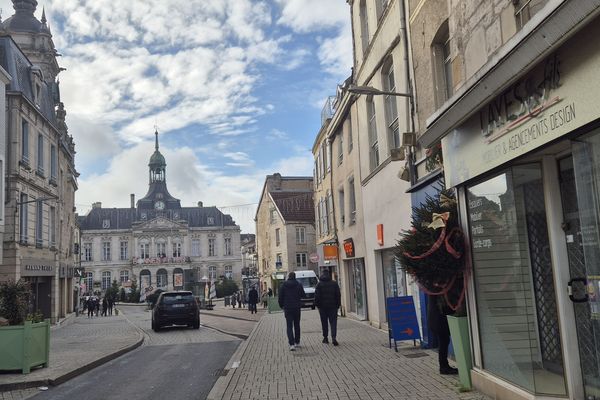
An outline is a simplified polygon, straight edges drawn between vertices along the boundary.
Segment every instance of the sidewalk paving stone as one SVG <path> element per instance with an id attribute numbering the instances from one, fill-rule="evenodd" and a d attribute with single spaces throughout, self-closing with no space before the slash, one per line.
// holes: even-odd
<path id="1" fill-rule="evenodd" d="M 357 399 L 484 400 L 489 399 L 478 392 L 460 392 L 457 377 L 439 375 L 437 368 L 437 353 L 417 347 L 407 342 L 401 344 L 397 353 L 388 347 L 387 333 L 360 322 L 345 318 L 338 319 L 338 340 L 341 346 L 335 347 L 330 344 L 322 344 L 321 326 L 317 311 L 303 310 L 301 324 L 301 347 L 294 352 L 289 351 L 285 329 L 285 320 L 282 313 L 264 314 L 248 339 L 230 360 L 229 367 L 236 361 L 240 361 L 238 368 L 231 368 L 226 376 L 220 378 L 208 399 L 234 400 L 307 399 L 313 398 L 343 400 Z M 418 352 L 425 353 L 424 357 L 412 358 L 405 357 Z"/>
<path id="2" fill-rule="evenodd" d="M 50 338 L 50 354 L 49 367 L 33 369 L 30 374 L 22 374 L 18 371 L 0 373 L 0 400 L 15 398 L 26 398 L 30 393 L 31 389 L 23 390 L 28 388 L 56 384 L 88 370 L 140 345 L 143 340 L 143 336 L 139 330 L 127 321 L 123 315 L 91 318 L 81 315 L 64 325 L 52 327 Z"/>

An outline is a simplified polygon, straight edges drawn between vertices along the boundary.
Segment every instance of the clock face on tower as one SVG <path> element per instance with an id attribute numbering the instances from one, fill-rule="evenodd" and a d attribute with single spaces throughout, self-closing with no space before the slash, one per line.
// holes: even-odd
<path id="1" fill-rule="evenodd" d="M 154 204 L 154 208 L 157 210 L 163 210 L 165 207 L 165 203 L 162 201 L 156 201 Z"/>

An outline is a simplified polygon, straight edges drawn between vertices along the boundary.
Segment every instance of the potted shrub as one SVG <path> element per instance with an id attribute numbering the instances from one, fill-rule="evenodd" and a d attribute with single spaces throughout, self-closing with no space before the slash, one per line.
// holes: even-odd
<path id="1" fill-rule="evenodd" d="M 464 389 L 471 389 L 470 371 L 471 367 L 471 350 L 468 321 L 464 304 L 467 275 L 463 259 L 464 247 L 464 237 L 458 223 L 457 206 L 453 191 L 440 189 L 436 197 L 427 196 L 425 202 L 413 209 L 413 217 L 410 230 L 403 232 L 396 248 L 396 255 L 405 271 L 414 278 L 421 290 L 429 295 L 442 297 L 446 308 L 455 313 L 447 316 L 454 351 L 458 367 L 461 384 Z"/>
<path id="2" fill-rule="evenodd" d="M 0 316 L 8 325 L 0 327 L 0 366 L 0 370 L 6 371 L 11 370 L 20 370 L 24 373 L 29 373 L 32 367 L 42 366 L 47 367 L 49 362 L 50 332 L 50 324 L 48 320 L 44 321 L 42 316 L 38 313 L 27 315 L 29 300 L 31 296 L 30 287 L 26 281 L 21 280 L 17 282 L 9 281 L 0 283 Z"/>

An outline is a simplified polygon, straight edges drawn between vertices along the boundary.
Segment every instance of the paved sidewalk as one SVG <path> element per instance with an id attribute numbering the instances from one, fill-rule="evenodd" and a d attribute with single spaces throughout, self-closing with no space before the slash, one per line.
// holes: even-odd
<path id="1" fill-rule="evenodd" d="M 28 374 L 0 372 L 0 399 L 4 399 L 2 392 L 51 385 L 56 385 L 106 362 L 142 344 L 143 336 L 139 330 L 127 321 L 123 315 L 106 317 L 99 317 L 89 318 L 82 315 L 71 320 L 61 326 L 53 326 L 51 331 L 49 368 L 36 368 Z"/>
<path id="2" fill-rule="evenodd" d="M 207 399 L 242 400 L 296 399 L 309 400 L 335 399 L 360 400 L 372 399 L 467 400 L 484 400 L 488 398 L 476 392 L 460 393 L 457 378 L 439 375 L 437 371 L 437 353 L 413 347 L 411 343 L 402 344 L 398 353 L 388 347 L 387 334 L 363 323 L 346 318 L 338 319 L 338 347 L 321 343 L 322 337 L 318 311 L 303 310 L 301 325 L 302 332 L 301 347 L 294 352 L 289 351 L 285 330 L 285 321 L 282 313 L 264 314 L 247 341 L 243 343 L 229 362 L 227 375 L 219 379 Z"/>

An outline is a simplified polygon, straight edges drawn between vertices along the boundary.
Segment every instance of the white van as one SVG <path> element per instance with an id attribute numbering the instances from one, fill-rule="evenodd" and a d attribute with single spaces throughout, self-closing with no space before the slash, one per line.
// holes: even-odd
<path id="1" fill-rule="evenodd" d="M 303 270 L 299 271 L 294 271 L 296 276 L 296 280 L 301 283 L 304 289 L 305 295 L 302 299 L 302 306 L 310 306 L 314 311 L 315 307 L 314 299 L 315 297 L 315 289 L 318 282 L 317 276 L 315 272 L 311 270 Z"/>

